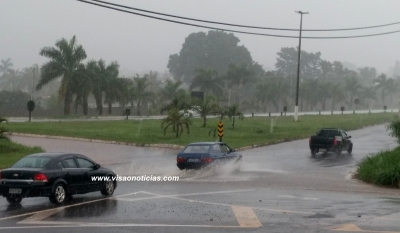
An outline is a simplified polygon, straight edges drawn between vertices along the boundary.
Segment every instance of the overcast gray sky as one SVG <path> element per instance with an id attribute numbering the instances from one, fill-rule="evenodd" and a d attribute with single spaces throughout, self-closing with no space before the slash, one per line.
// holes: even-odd
<path id="1" fill-rule="evenodd" d="M 53 46 L 58 39 L 65 38 L 69 39 L 76 34 L 79 43 L 85 48 L 89 59 L 104 59 L 108 62 L 116 60 L 120 63 L 122 74 L 127 75 L 152 70 L 162 72 L 167 70 L 168 56 L 179 52 L 185 39 L 190 33 L 209 30 L 189 26 L 174 24 L 106 9 L 72 0 L 1 0 L 0 5 L 0 59 L 11 58 L 15 68 L 23 68 L 36 63 L 43 64 L 47 59 L 39 55 L 40 49 L 46 46 Z M 269 27 L 290 28 L 299 28 L 300 15 L 293 12 L 298 10 L 311 12 L 303 17 L 303 29 L 328 28 L 346 28 L 384 24 L 400 21 L 400 1 L 396 0 L 369 1 L 365 0 L 238 0 L 141 0 L 107 0 L 112 2 L 149 10 L 189 17 L 231 23 Z M 322 58 L 331 61 L 353 62 L 357 67 L 372 66 L 385 73 L 400 57 L 400 33 L 387 35 L 367 38 L 324 40 L 302 39 L 302 49 L 308 52 L 322 52 Z M 276 61 L 277 53 L 281 47 L 294 47 L 298 45 L 298 39 L 277 38 L 240 34 L 234 33 L 247 48 L 255 61 L 263 65 L 264 69 L 273 69 Z M 368 34 L 400 30 L 400 24 L 383 28 L 345 32 L 303 32 L 303 36 L 336 36 Z M 258 32 L 274 34 L 298 35 L 298 32 L 287 33 L 263 30 Z M 255 30 L 235 28 L 237 30 L 251 31 Z M 215 25 L 215 27 L 228 27 Z"/>

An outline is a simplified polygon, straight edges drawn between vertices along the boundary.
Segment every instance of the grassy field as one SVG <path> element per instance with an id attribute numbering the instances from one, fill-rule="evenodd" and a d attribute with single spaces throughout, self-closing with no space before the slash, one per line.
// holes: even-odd
<path id="1" fill-rule="evenodd" d="M 167 144 L 184 145 L 191 142 L 202 141 L 215 141 L 219 139 L 209 135 L 210 130 L 215 129 L 219 120 L 215 117 L 207 121 L 207 128 L 202 128 L 202 119 L 193 119 L 193 123 L 190 129 L 189 135 L 184 132 L 180 138 L 176 138 L 172 130 L 168 130 L 164 137 L 161 125 L 161 120 L 131 120 L 109 121 L 75 121 L 7 123 L 6 126 L 10 132 L 26 133 L 46 135 L 52 135 L 104 140 L 143 144 Z M 372 125 L 385 123 L 394 119 L 398 114 L 386 113 L 377 113 L 373 114 L 326 115 L 306 116 L 300 116 L 300 122 L 293 122 L 293 117 L 250 117 L 243 120 L 236 120 L 235 129 L 232 129 L 231 121 L 228 119 L 224 119 L 224 136 L 223 141 L 227 142 L 230 146 L 235 148 L 256 145 L 261 145 L 296 139 L 307 138 L 321 128 L 326 127 L 338 127 L 344 130 L 350 130 Z M 273 132 L 270 132 L 272 118 L 276 121 Z"/>
<path id="2" fill-rule="evenodd" d="M 399 158 L 400 151 L 400 147 L 397 148 L 391 151 L 383 151 L 374 155 L 369 156 L 364 159 L 360 164 L 357 171 L 356 176 L 357 178 L 366 182 L 375 184 L 380 185 L 396 187 L 400 187 L 400 156 Z"/>
<path id="3" fill-rule="evenodd" d="M 0 169 L 6 168 L 11 166 L 12 165 L 21 158 L 26 156 L 27 155 L 35 153 L 43 152 L 44 151 L 42 148 L 38 147 L 28 147 L 9 141 L 3 139 L 1 140 L 0 141 Z"/>

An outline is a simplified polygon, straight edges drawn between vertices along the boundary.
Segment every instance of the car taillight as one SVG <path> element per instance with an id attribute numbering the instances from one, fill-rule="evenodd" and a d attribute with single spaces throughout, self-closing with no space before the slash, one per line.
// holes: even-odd
<path id="1" fill-rule="evenodd" d="M 0 170 L 0 180 L 2 180 L 2 172 Z"/>
<path id="2" fill-rule="evenodd" d="M 37 182 L 48 182 L 48 178 L 43 174 L 41 173 L 37 173 L 36 175 L 35 173 L 33 180 Z"/>
<path id="3" fill-rule="evenodd" d="M 201 162 L 209 163 L 212 162 L 212 158 L 208 157 L 209 158 L 203 158 L 202 157 Z"/>
<path id="4" fill-rule="evenodd" d="M 312 138 L 309 138 L 309 143 L 313 142 L 312 141 Z"/>
<path id="5" fill-rule="evenodd" d="M 182 163 L 186 162 L 186 158 L 177 158 L 177 163 Z"/>
<path id="6" fill-rule="evenodd" d="M 336 144 L 337 146 L 337 142 L 336 137 L 333 142 L 335 146 Z"/>

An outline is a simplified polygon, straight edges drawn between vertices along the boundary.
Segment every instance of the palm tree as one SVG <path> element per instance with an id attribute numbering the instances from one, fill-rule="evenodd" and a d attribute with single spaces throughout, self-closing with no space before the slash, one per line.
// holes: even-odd
<path id="1" fill-rule="evenodd" d="M 252 70 L 248 69 L 246 65 L 244 65 L 238 66 L 234 64 L 230 64 L 228 70 L 227 75 L 226 73 L 225 78 L 227 82 L 228 88 L 236 87 L 237 88 L 236 95 L 236 105 L 240 106 L 240 95 L 241 87 L 242 85 L 247 83 L 253 81 L 255 73 Z M 229 104 L 230 102 L 230 93 L 229 95 Z"/>
<path id="2" fill-rule="evenodd" d="M 239 111 L 239 109 L 237 105 L 233 105 L 229 107 L 228 106 L 227 113 L 227 117 L 228 115 L 229 119 L 232 119 L 232 126 L 234 130 L 235 127 L 235 117 L 238 116 L 240 120 L 241 119 L 244 119 L 244 117 L 243 113 Z"/>
<path id="3" fill-rule="evenodd" d="M 173 99 L 178 93 L 182 88 L 179 87 L 182 85 L 182 81 L 177 81 L 175 82 L 169 79 L 165 81 L 167 82 L 166 83 L 165 85 L 161 90 L 161 97 L 162 97 L 164 101 L 169 101 Z"/>
<path id="4" fill-rule="evenodd" d="M 362 100 L 365 100 L 367 105 L 367 108 L 370 109 L 369 99 L 370 100 L 376 100 L 376 88 L 374 87 L 363 87 L 360 93 Z"/>
<path id="5" fill-rule="evenodd" d="M 75 114 L 77 114 L 77 110 L 79 105 L 82 105 L 83 114 L 86 116 L 88 115 L 88 97 L 92 89 L 92 84 L 93 84 L 90 71 L 88 70 L 84 64 L 80 64 L 77 70 L 74 74 L 71 84 L 75 87 L 74 90 L 73 94 L 76 94 L 75 98 L 74 105 Z"/>
<path id="6" fill-rule="evenodd" d="M 360 93 L 358 93 L 361 88 L 361 86 L 358 81 L 357 77 L 353 76 L 352 76 L 345 79 L 345 86 L 344 88 L 346 92 L 350 98 L 349 102 L 350 104 L 350 108 L 353 108 L 353 101 L 354 97 L 355 97 Z"/>
<path id="7" fill-rule="evenodd" d="M 171 109 L 176 108 L 179 110 L 186 110 L 190 109 L 191 105 L 190 101 L 190 97 L 187 92 L 183 89 L 180 89 L 170 103 L 163 107 L 160 112 L 161 112 L 161 114 L 166 111 L 170 111 Z"/>
<path id="8" fill-rule="evenodd" d="M 389 80 L 388 78 L 388 84 L 387 93 L 390 94 L 390 103 L 392 107 L 393 105 L 393 97 L 398 91 L 398 89 L 399 83 L 395 82 L 394 79 L 390 78 Z"/>
<path id="9" fill-rule="evenodd" d="M 105 97 L 104 102 L 108 104 L 108 114 L 112 114 L 112 104 L 116 102 L 120 97 L 120 96 L 122 89 L 120 79 L 118 79 L 119 69 L 119 65 L 117 62 L 113 62 L 106 68 L 105 73 L 105 78 L 103 79 L 104 83 L 103 90 L 105 94 Z"/>
<path id="10" fill-rule="evenodd" d="M 190 126 L 192 123 L 190 119 L 183 116 L 184 115 L 178 112 L 180 111 L 176 108 L 174 108 L 169 111 L 168 116 L 164 119 L 162 121 L 161 128 L 163 128 L 164 132 L 164 136 L 166 135 L 166 131 L 170 125 L 171 127 L 172 125 L 177 138 L 183 133 L 184 127 L 185 127 L 188 134 L 190 133 Z"/>
<path id="11" fill-rule="evenodd" d="M 11 68 L 13 65 L 13 63 L 12 63 L 10 58 L 6 59 L 8 60 L 1 60 L 0 69 L 1 74 L 2 72 L 2 76 L 6 75 L 11 69 Z"/>
<path id="12" fill-rule="evenodd" d="M 385 98 L 388 93 L 389 88 L 390 90 L 390 85 L 394 84 L 393 83 L 393 81 L 388 81 L 390 80 L 394 80 L 390 78 L 388 80 L 385 74 L 381 74 L 381 75 L 377 77 L 374 81 L 377 89 L 381 89 L 381 96 L 383 105 L 385 105 Z"/>
<path id="13" fill-rule="evenodd" d="M 64 99 L 64 115 L 69 115 L 71 106 L 74 89 L 75 87 L 71 85 L 71 82 L 75 72 L 76 72 L 82 60 L 86 59 L 87 56 L 85 51 L 82 46 L 77 44 L 77 41 L 74 35 L 70 41 L 68 41 L 64 38 L 56 42 L 55 47 L 45 47 L 40 51 L 40 55 L 45 56 L 51 60 L 47 62 L 41 67 L 41 77 L 37 86 L 36 85 L 36 89 L 39 90 L 45 85 L 51 81 L 57 78 L 62 76 L 61 85 L 59 89 L 59 99 Z"/>
<path id="14" fill-rule="evenodd" d="M 205 129 L 206 125 L 207 115 L 209 115 L 218 111 L 219 107 L 217 103 L 216 104 L 216 100 L 215 96 L 209 95 L 198 105 L 199 107 L 199 109 L 197 109 L 200 115 L 203 119 L 203 126 Z"/>
<path id="15" fill-rule="evenodd" d="M 147 75 L 141 78 L 137 75 L 134 79 L 134 85 L 132 89 L 131 90 L 132 95 L 135 99 L 137 103 L 137 115 L 140 116 L 141 114 L 140 110 L 141 108 L 141 104 L 144 102 L 153 102 L 154 98 L 154 94 L 146 89 L 149 85 L 149 83 L 147 80 Z"/>
<path id="16" fill-rule="evenodd" d="M 6 79 L 2 86 L 2 89 L 13 91 L 16 90 L 20 90 L 20 82 L 21 80 L 22 72 L 19 71 L 19 69 L 15 70 L 11 69 L 9 69 L 7 74 L 5 75 Z"/>
<path id="17" fill-rule="evenodd" d="M 254 94 L 255 98 L 260 102 L 261 102 L 261 105 L 265 105 L 265 112 L 268 112 L 267 105 L 269 99 L 268 99 L 271 86 L 266 80 L 261 81 L 256 87 Z"/>
<path id="18" fill-rule="evenodd" d="M 201 91 L 203 91 L 205 96 L 212 93 L 216 95 L 220 94 L 222 91 L 222 84 L 221 80 L 218 76 L 218 74 L 216 70 L 210 69 L 205 69 L 201 68 L 203 69 L 196 69 L 197 74 L 192 81 L 189 88 L 192 90 L 197 88 Z"/>

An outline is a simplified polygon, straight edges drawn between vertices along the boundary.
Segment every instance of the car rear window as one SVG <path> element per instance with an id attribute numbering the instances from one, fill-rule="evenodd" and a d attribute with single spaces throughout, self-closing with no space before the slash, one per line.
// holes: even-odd
<path id="1" fill-rule="evenodd" d="M 46 166 L 51 159 L 52 158 L 44 157 L 26 157 L 20 160 L 11 167 L 13 168 L 42 168 Z"/>
<path id="2" fill-rule="evenodd" d="M 209 145 L 190 145 L 188 146 L 187 146 L 183 152 L 184 153 L 208 153 L 209 149 Z"/>
<path id="3" fill-rule="evenodd" d="M 331 137 L 340 136 L 339 131 L 335 130 L 322 130 L 316 135 L 323 137 Z"/>

